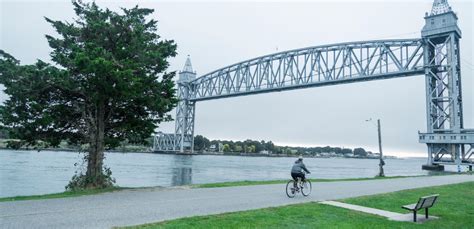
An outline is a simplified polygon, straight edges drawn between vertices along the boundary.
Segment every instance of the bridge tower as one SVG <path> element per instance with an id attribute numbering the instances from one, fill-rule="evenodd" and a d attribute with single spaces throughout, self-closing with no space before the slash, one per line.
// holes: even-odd
<path id="1" fill-rule="evenodd" d="M 195 104 L 195 102 L 190 100 L 192 93 L 193 88 L 190 82 L 196 78 L 196 74 L 193 70 L 191 62 L 189 55 L 184 66 L 183 70 L 179 72 L 179 77 L 177 82 L 178 90 L 178 97 L 179 101 L 176 110 L 175 133 L 174 141 L 175 145 L 174 150 L 182 152 L 187 151 L 193 151 L 194 135 Z"/>
<path id="2" fill-rule="evenodd" d="M 457 24 L 457 17 L 446 0 L 435 0 L 433 4 L 431 12 L 425 14 L 425 24 L 421 33 L 424 45 L 424 62 L 426 93 L 426 103 L 427 133 L 420 134 L 420 142 L 427 144 L 428 150 L 428 164 L 422 167 L 425 169 L 443 169 L 443 167 L 437 163 L 441 161 L 443 156 L 450 157 L 448 160 L 455 164 L 460 165 L 465 157 L 463 138 L 462 96 L 461 89 L 460 60 L 460 50 L 459 41 L 461 37 L 461 31 Z"/>

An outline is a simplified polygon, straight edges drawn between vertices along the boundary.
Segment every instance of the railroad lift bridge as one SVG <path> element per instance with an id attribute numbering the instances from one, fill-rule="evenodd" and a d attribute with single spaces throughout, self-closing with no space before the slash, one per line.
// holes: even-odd
<path id="1" fill-rule="evenodd" d="M 435 0 L 431 12 L 425 14 L 425 24 L 421 32 L 421 38 L 365 41 L 316 46 L 280 52 L 255 58 L 224 67 L 197 78 L 189 58 L 186 61 L 183 71 L 179 72 L 179 78 L 177 84 L 179 101 L 176 110 L 175 133 L 169 134 L 159 132 L 154 138 L 153 150 L 160 151 L 192 152 L 194 147 L 194 126 L 196 102 L 216 99 L 313 87 L 318 87 L 375 80 L 379 80 L 420 75 L 425 75 L 427 129 L 424 133 L 419 132 L 419 142 L 427 144 L 428 154 L 428 163 L 422 167 L 426 169 L 443 169 L 445 164 L 468 165 L 472 169 L 474 148 L 474 129 L 465 129 L 463 123 L 462 91 L 460 65 L 460 45 L 461 31 L 457 24 L 458 19 L 446 0 Z"/>

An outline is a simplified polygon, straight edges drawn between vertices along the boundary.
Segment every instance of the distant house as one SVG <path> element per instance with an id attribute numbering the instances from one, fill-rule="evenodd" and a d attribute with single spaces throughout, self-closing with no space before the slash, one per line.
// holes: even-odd
<path id="1" fill-rule="evenodd" d="M 260 154 L 269 155 L 270 153 L 271 152 L 267 150 L 263 150 L 259 152 Z"/>
<path id="2" fill-rule="evenodd" d="M 222 152 L 223 150 L 223 144 L 221 143 L 217 143 L 219 144 L 213 144 L 209 147 L 209 151 L 214 152 Z"/>
<path id="3" fill-rule="evenodd" d="M 330 157 L 330 154 L 326 152 L 324 152 L 319 155 L 322 157 Z"/>
<path id="4" fill-rule="evenodd" d="M 216 152 L 217 148 L 215 144 L 214 144 L 209 147 L 209 151 L 214 152 Z"/>

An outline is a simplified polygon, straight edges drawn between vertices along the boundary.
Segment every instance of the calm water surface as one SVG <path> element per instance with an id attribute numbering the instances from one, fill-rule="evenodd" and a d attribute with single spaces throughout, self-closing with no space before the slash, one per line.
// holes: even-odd
<path id="1" fill-rule="evenodd" d="M 125 187 L 166 186 L 246 180 L 263 180 L 288 179 L 291 166 L 295 159 L 291 158 L 248 157 L 228 156 L 210 156 L 206 155 L 194 156 L 151 154 L 145 153 L 106 153 L 105 163 L 113 172 L 117 185 Z M 22 151 L 0 150 L 0 197 L 41 194 L 60 192 L 64 191 L 64 187 L 78 168 L 73 165 L 82 161 L 82 155 L 73 152 L 51 151 Z M 312 173 L 309 177 L 316 178 L 343 178 L 372 177 L 378 173 L 378 160 L 368 159 L 319 158 L 305 158 L 305 164 Z M 421 165 L 427 161 L 418 157 L 408 159 L 386 159 L 385 172 L 387 176 L 410 175 L 422 175 L 429 174 L 421 169 Z"/>

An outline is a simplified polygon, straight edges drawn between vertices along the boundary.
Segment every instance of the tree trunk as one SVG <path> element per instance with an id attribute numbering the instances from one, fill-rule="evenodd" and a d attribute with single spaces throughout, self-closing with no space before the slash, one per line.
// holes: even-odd
<path id="1" fill-rule="evenodd" d="M 104 111 L 105 113 L 104 104 L 99 104 L 96 109 L 94 117 L 92 117 L 92 122 L 89 128 L 89 140 L 90 142 L 88 156 L 88 163 L 86 175 L 86 188 L 96 188 L 105 186 L 105 180 L 103 174 L 104 145 L 105 118 Z"/>

